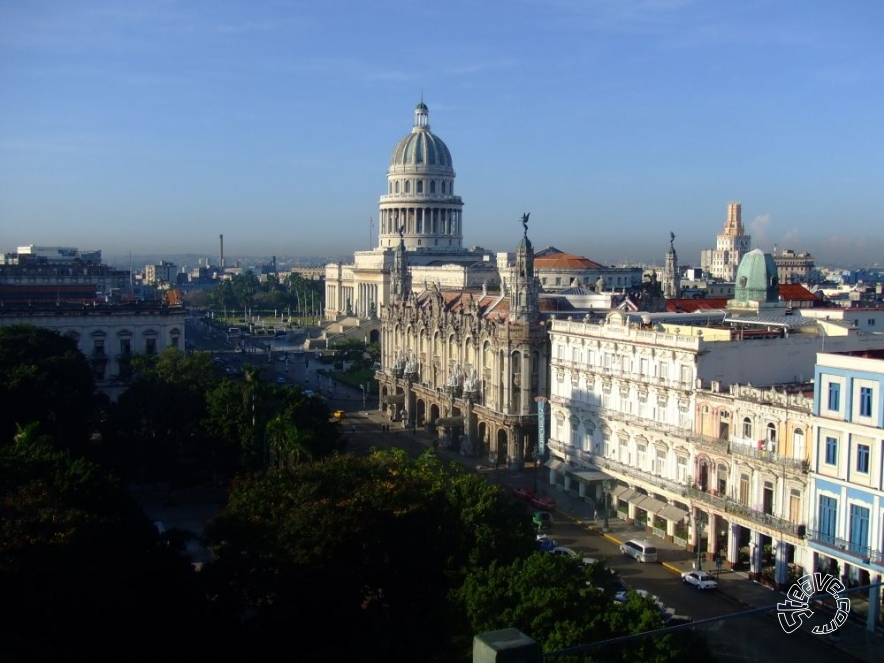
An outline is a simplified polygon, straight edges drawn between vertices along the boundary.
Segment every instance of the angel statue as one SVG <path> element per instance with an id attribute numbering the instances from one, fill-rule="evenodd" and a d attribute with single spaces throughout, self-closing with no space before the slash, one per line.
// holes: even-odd
<path id="1" fill-rule="evenodd" d="M 527 236 L 528 223 L 528 221 L 530 214 L 530 213 L 524 213 L 521 218 L 521 222 L 523 226 L 524 230 L 524 232 Z"/>

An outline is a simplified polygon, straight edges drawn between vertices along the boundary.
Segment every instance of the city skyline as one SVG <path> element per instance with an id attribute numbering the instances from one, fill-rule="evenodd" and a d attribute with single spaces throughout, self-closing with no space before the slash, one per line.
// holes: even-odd
<path id="1" fill-rule="evenodd" d="M 661 262 L 673 231 L 680 263 L 698 265 L 700 250 L 714 247 L 729 201 L 740 201 L 753 248 L 810 251 L 820 264 L 875 264 L 884 245 L 879 195 L 884 168 L 878 154 L 884 133 L 880 39 L 884 7 L 869 1 L 840 6 L 814 0 L 797 6 L 762 0 L 731 6 L 703 0 L 626 0 L 584 3 L 548 1 L 424 4 L 393 0 L 361 5 L 346 3 L 155 2 L 136 6 L 112 0 L 89 0 L 74 6 L 52 0 L 0 6 L 0 80 L 6 102 L 0 106 L 0 239 L 6 252 L 20 245 L 72 245 L 112 254 L 214 254 L 221 233 L 231 255 L 343 255 L 377 246 L 377 208 L 392 148 L 411 129 L 412 109 L 421 98 L 429 106 L 431 129 L 450 147 L 464 212 L 464 245 L 505 252 L 518 242 L 520 214 L 531 211 L 531 235 L 537 247 L 554 246 L 607 264 Z"/>

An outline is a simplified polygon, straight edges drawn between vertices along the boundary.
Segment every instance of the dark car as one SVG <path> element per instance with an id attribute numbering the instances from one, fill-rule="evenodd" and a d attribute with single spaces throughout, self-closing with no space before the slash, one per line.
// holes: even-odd
<path id="1" fill-rule="evenodd" d="M 520 499 L 528 500 L 532 500 L 534 497 L 534 492 L 531 488 L 523 487 L 517 487 L 512 490 L 514 496 Z"/>
<path id="2" fill-rule="evenodd" d="M 554 498 L 547 496 L 538 496 L 531 497 L 530 502 L 534 507 L 539 509 L 546 510 L 550 510 L 555 508 L 556 502 Z"/>

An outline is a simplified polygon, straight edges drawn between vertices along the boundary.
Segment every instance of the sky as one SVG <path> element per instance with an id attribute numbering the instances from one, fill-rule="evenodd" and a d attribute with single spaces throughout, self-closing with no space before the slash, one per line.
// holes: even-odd
<path id="1" fill-rule="evenodd" d="M 414 106 L 422 99 L 429 106 L 431 130 L 450 147 L 463 206 L 464 245 L 513 251 L 521 237 L 520 215 L 530 212 L 529 236 L 537 248 L 552 246 L 608 264 L 662 263 L 673 231 L 680 263 L 699 265 L 701 249 L 714 247 L 730 201 L 739 201 L 753 248 L 810 251 L 819 265 L 870 265 L 884 261 L 884 3 L 877 0 L 452 0 L 441 2 L 402 0 L 4 0 L 0 5 L 0 252 L 30 244 L 100 249 L 106 254 L 216 254 L 223 233 L 226 255 L 343 256 L 376 246 L 378 199 L 386 191 L 386 171 L 394 145 L 411 130 Z"/>

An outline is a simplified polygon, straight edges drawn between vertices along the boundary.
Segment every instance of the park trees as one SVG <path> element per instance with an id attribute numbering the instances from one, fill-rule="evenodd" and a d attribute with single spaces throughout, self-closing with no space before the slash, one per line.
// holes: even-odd
<path id="1" fill-rule="evenodd" d="M 156 530 L 114 477 L 94 462 L 58 450 L 32 430 L 22 430 L 14 443 L 0 448 L 0 597 L 0 636 L 4 660 L 25 661 L 120 658 L 146 660 L 162 654 L 170 642 L 184 643 L 185 628 L 200 628 L 204 603 L 195 586 L 192 568 L 186 559 L 160 541 Z"/>
<path id="2" fill-rule="evenodd" d="M 39 421 L 39 433 L 50 437 L 60 446 L 68 449 L 75 448 L 87 439 L 94 412 L 94 382 L 88 362 L 78 349 L 75 340 L 47 329 L 24 324 L 0 327 L 0 404 L 0 445 L 11 443 L 19 425 L 23 426 Z"/>
<path id="3" fill-rule="evenodd" d="M 324 461 L 270 469 L 267 473 L 238 479 L 225 510 L 206 531 L 216 560 L 203 569 L 214 596 L 242 619 L 260 647 L 273 648 L 295 640 L 305 661 L 328 657 L 340 660 L 357 657 L 361 660 L 412 660 L 419 650 L 421 660 L 446 660 L 441 656 L 457 640 L 450 638 L 460 620 L 450 613 L 447 597 L 475 564 L 483 564 L 491 554 L 508 561 L 533 549 L 533 536 L 523 514 L 507 501 L 501 491 L 477 476 L 449 472 L 432 453 L 410 462 L 402 452 L 383 452 L 368 457 L 332 456 Z M 336 625 L 334 638 L 321 638 L 329 624 Z M 493 541 L 495 550 L 476 551 Z"/>

